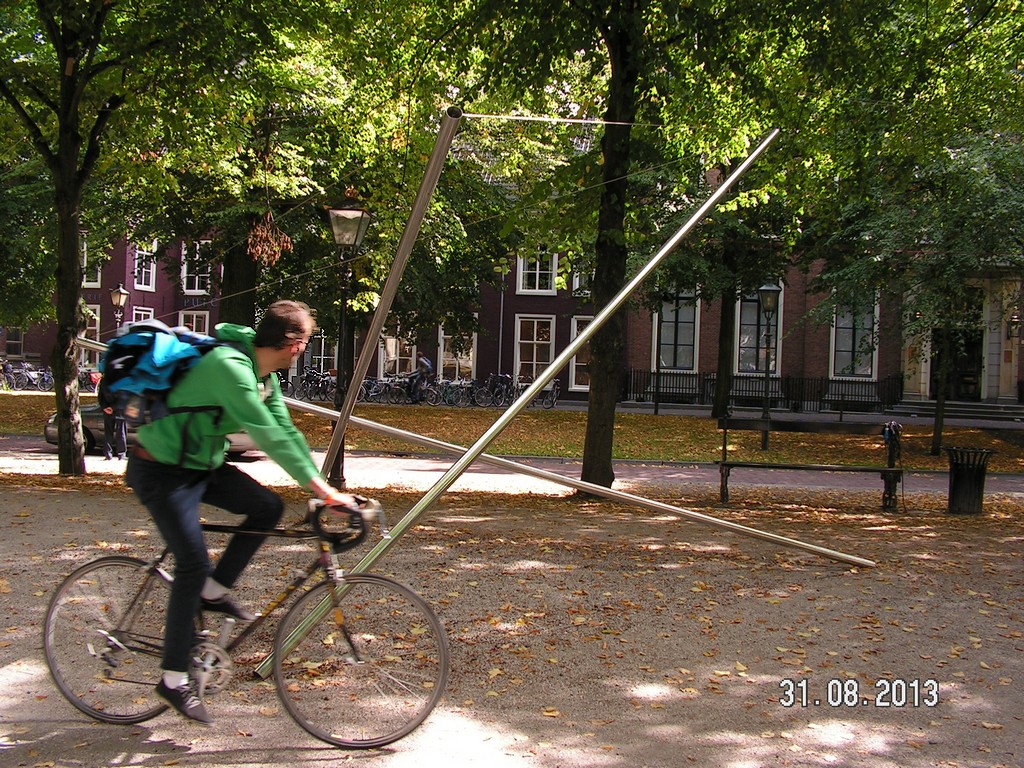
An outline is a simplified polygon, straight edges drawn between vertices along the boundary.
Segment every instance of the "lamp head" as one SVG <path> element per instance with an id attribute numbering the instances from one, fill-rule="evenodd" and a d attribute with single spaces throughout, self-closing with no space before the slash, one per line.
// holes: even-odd
<path id="1" fill-rule="evenodd" d="M 119 309 L 123 309 L 126 305 L 129 298 L 130 294 L 124 287 L 123 283 L 119 283 L 118 287 L 110 290 L 110 296 L 111 302 L 114 308 Z"/>
<path id="2" fill-rule="evenodd" d="M 337 208 L 327 210 L 336 244 L 340 247 L 359 248 L 368 228 L 372 217 L 370 213 L 360 208 Z"/>
<path id="3" fill-rule="evenodd" d="M 776 283 L 767 283 L 758 289 L 758 295 L 762 311 L 766 313 L 773 313 L 777 311 L 779 298 L 782 288 Z"/>

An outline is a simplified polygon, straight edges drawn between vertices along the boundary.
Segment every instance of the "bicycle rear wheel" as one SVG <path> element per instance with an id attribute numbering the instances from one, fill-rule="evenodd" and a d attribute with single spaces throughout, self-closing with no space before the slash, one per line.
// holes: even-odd
<path id="1" fill-rule="evenodd" d="M 332 607 L 332 584 L 324 581 L 297 601 L 280 623 L 275 640 L 274 675 L 281 701 L 294 720 L 311 735 L 340 747 L 356 749 L 376 748 L 403 738 L 423 722 L 443 695 L 449 668 L 449 650 L 443 626 L 428 604 L 409 588 L 376 574 L 349 574 L 338 588 L 342 596 L 337 606 Z"/>
<path id="2" fill-rule="evenodd" d="M 480 387 L 475 390 L 474 399 L 477 405 L 484 407 L 488 407 L 492 405 L 493 401 L 493 396 L 490 390 L 484 387 Z"/>
<path id="3" fill-rule="evenodd" d="M 44 655 L 54 682 L 69 702 L 90 717 L 109 723 L 131 724 L 148 720 L 167 708 L 154 692 L 161 675 L 160 665 L 168 590 L 167 583 L 141 560 L 123 555 L 99 558 L 81 567 L 68 576 L 53 595 L 46 613 L 44 625 Z"/>

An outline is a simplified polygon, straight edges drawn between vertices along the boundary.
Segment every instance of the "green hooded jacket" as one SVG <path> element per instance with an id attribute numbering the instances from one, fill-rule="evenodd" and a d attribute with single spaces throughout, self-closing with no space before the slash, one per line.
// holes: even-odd
<path id="1" fill-rule="evenodd" d="M 137 437 L 139 443 L 159 462 L 200 470 L 214 469 L 224 463 L 228 445 L 227 434 L 244 431 L 251 437 L 257 446 L 286 471 L 300 486 L 306 486 L 313 477 L 320 474 L 312 459 L 306 439 L 294 425 L 284 403 L 276 373 L 260 380 L 256 367 L 253 342 L 255 331 L 245 326 L 223 323 L 216 326 L 215 337 L 232 345 L 219 346 L 206 353 L 170 391 L 167 400 L 168 408 L 186 408 L 186 412 L 172 413 L 140 428 Z"/>

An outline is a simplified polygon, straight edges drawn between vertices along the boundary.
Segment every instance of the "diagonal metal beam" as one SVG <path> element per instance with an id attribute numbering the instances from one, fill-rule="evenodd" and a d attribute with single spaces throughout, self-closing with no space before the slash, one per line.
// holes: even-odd
<path id="1" fill-rule="evenodd" d="M 381 292 L 381 296 L 366 334 L 364 344 L 354 368 L 322 468 L 322 473 L 326 476 L 341 448 L 349 418 L 353 412 L 359 388 L 356 384 L 364 379 L 377 348 L 377 344 L 406 266 L 417 238 L 429 203 L 435 189 L 463 113 L 457 107 L 449 107 L 444 114 L 434 148 L 426 166 L 423 178 L 389 273 Z"/>
<path id="2" fill-rule="evenodd" d="M 569 487 L 591 494 L 658 512 L 675 514 L 692 521 L 783 546 L 796 549 L 855 566 L 872 567 L 876 565 L 874 561 L 724 520 L 705 514 L 598 485 L 483 452 L 478 458 L 479 462 Z M 376 422 L 352 416 L 349 424 L 427 448 L 458 456 L 464 455 L 467 451 L 465 447 L 445 442 Z M 338 412 L 328 408 L 286 398 L 290 408 L 332 419 L 338 419 Z"/>
<path id="3" fill-rule="evenodd" d="M 722 183 L 650 260 L 596 315 L 583 331 L 563 350 L 522 394 L 473 445 L 469 447 L 392 529 L 389 537 L 376 544 L 352 570 L 357 573 L 369 569 L 459 477 L 483 452 L 520 411 L 535 399 L 552 378 L 568 363 L 610 317 L 620 308 L 647 277 L 731 189 L 738 180 L 777 137 L 780 130 L 774 129 Z"/>

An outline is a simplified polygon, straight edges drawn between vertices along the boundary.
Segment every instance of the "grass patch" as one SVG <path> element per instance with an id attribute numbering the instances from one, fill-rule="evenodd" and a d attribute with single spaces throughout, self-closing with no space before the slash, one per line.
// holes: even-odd
<path id="1" fill-rule="evenodd" d="M 680 462 L 713 462 L 720 458 L 721 435 L 713 418 L 667 414 L 621 413 L 616 417 L 614 451 L 615 459 Z M 881 438 L 847 435 L 782 433 L 772 435 L 768 452 L 760 452 L 760 433 L 733 432 L 730 436 L 730 458 L 783 463 L 811 463 L 884 464 L 885 454 Z M 586 425 L 586 412 L 529 409 L 518 415 L 489 448 L 488 453 L 510 456 L 547 456 L 582 459 Z M 464 447 L 473 444 L 499 417 L 496 409 L 405 406 L 359 405 L 355 416 Z M 1024 472 L 1024 431 L 991 428 L 946 426 L 943 444 L 995 450 L 988 467 L 991 471 Z M 53 393 L 0 393 L 0 434 L 41 435 L 43 423 L 56 406 Z M 946 455 L 930 456 L 931 425 L 906 425 L 902 441 L 902 465 L 911 469 L 949 469 Z M 420 447 L 353 426 L 346 436 L 346 449 L 391 453 L 422 452 Z M 325 449 L 330 441 L 333 423 L 312 414 L 294 413 L 294 420 L 315 449 Z M 82 395 L 83 402 L 89 402 L 95 395 Z"/>

